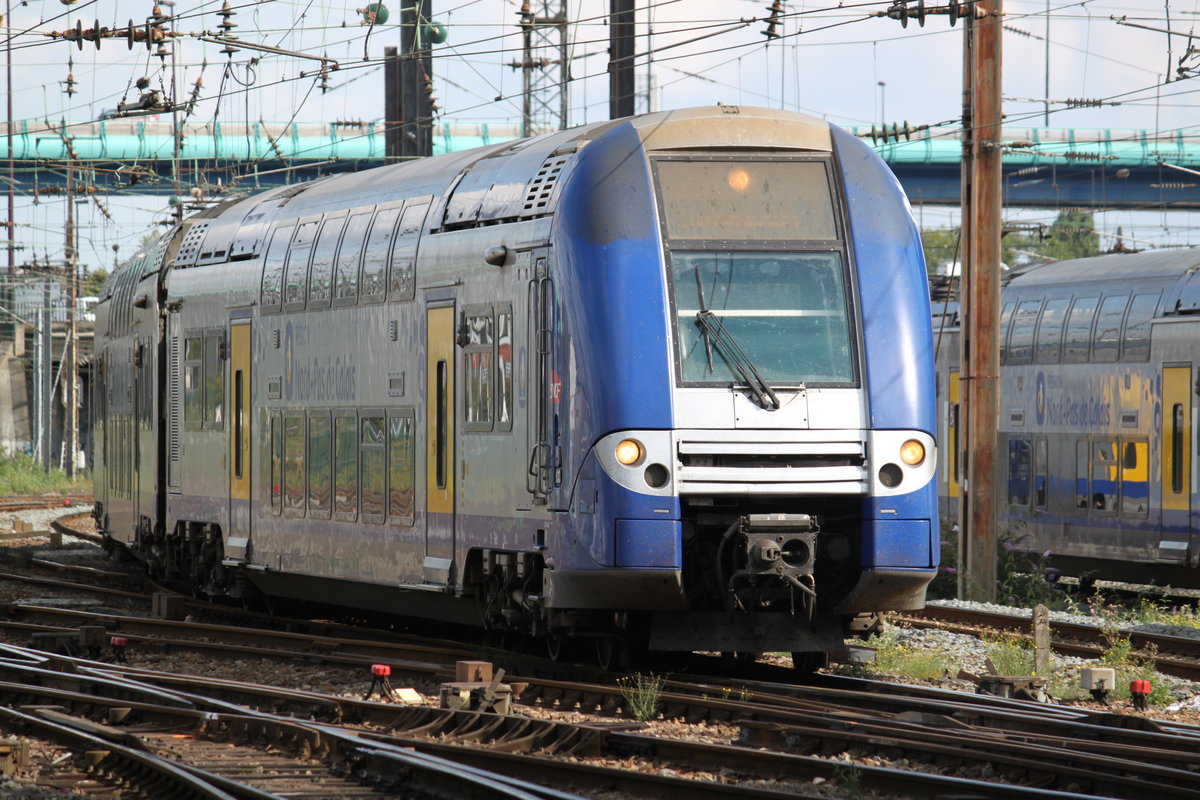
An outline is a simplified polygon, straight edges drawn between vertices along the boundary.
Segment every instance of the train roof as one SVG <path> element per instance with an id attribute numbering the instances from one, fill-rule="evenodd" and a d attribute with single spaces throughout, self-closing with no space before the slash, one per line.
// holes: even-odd
<path id="1" fill-rule="evenodd" d="M 1093 284 L 1142 279 L 1161 281 L 1178 278 L 1200 266 L 1200 248 L 1154 250 L 1124 254 L 1113 254 L 1041 264 L 1023 271 L 1008 282 L 1008 286 L 1017 290 L 1050 285 L 1087 283 Z"/>

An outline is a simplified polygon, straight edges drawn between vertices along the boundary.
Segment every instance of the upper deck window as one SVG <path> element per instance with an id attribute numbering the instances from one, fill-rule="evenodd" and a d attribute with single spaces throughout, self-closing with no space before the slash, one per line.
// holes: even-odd
<path id="1" fill-rule="evenodd" d="M 835 240 L 838 235 L 830 182 L 824 161 L 772 160 L 663 160 L 656 161 L 660 195 L 667 237 L 677 240 Z"/>

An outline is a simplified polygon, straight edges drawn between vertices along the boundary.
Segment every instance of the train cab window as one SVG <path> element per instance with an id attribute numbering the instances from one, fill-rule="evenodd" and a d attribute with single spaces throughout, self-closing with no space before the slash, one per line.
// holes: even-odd
<path id="1" fill-rule="evenodd" d="M 1031 448 L 1029 439 L 1011 439 L 1009 443 L 1008 468 L 1008 482 L 1009 504 L 1019 506 L 1028 506 L 1030 501 L 1031 467 Z"/>
<path id="2" fill-rule="evenodd" d="M 411 300 L 415 295 L 415 258 L 420 230 L 430 204 L 426 201 L 414 203 L 410 201 L 404 210 L 399 226 L 399 230 L 388 269 L 388 279 L 389 293 L 391 300 Z"/>
<path id="3" fill-rule="evenodd" d="M 200 430 L 203 426 L 204 404 L 203 378 L 204 364 L 204 342 L 201 335 L 185 337 L 183 358 L 184 364 L 183 374 L 184 390 L 184 425 L 187 430 Z"/>
<path id="4" fill-rule="evenodd" d="M 734 341 L 766 382 L 786 386 L 800 383 L 846 385 L 856 380 L 843 262 L 839 253 L 802 251 L 784 252 L 734 252 L 674 251 L 671 256 L 672 301 L 677 315 L 676 340 L 681 381 L 703 384 L 741 384 L 750 381 L 736 362 L 725 358 L 729 343 Z"/>
<path id="5" fill-rule="evenodd" d="M 1046 510 L 1048 503 L 1048 445 L 1045 437 L 1037 437 L 1034 442 L 1034 476 L 1033 497 L 1034 505 L 1037 509 Z"/>
<path id="6" fill-rule="evenodd" d="M 1122 442 L 1121 475 L 1121 516 L 1138 517 L 1148 516 L 1149 498 L 1148 441 L 1133 440 Z"/>
<path id="7" fill-rule="evenodd" d="M 330 519 L 332 488 L 332 435 L 330 417 L 326 414 L 308 417 L 308 457 L 307 461 L 308 479 L 308 515 L 313 518 Z"/>
<path id="8" fill-rule="evenodd" d="M 1043 308 L 1036 336 L 1036 344 L 1035 361 L 1039 363 L 1058 363 L 1061 357 L 1062 345 L 1062 336 L 1067 310 L 1070 304 L 1070 298 L 1049 299 Z"/>
<path id="9" fill-rule="evenodd" d="M 354 214 L 350 218 L 335 261 L 335 278 L 334 305 L 352 305 L 357 303 L 358 289 L 358 278 L 362 249 L 372 214 L 368 211 Z"/>
<path id="10" fill-rule="evenodd" d="M 289 249 L 285 268 L 283 306 L 285 310 L 296 310 L 304 308 L 306 300 L 307 278 L 310 257 L 318 225 L 317 220 L 299 225 Z"/>
<path id="11" fill-rule="evenodd" d="M 1013 317 L 1007 352 L 1007 364 L 1028 364 L 1032 361 L 1033 346 L 1039 313 L 1042 305 L 1041 299 L 1024 301 L 1018 305 Z"/>
<path id="12" fill-rule="evenodd" d="M 1090 442 L 1086 439 L 1082 439 L 1076 442 L 1076 457 L 1075 502 L 1076 508 L 1085 514 L 1092 505 L 1089 490 L 1090 462 Z"/>
<path id="13" fill-rule="evenodd" d="M 1151 322 L 1158 304 L 1160 292 L 1134 295 L 1125 321 L 1121 359 L 1128 361 L 1147 361 L 1150 356 L 1150 342 Z"/>
<path id="14" fill-rule="evenodd" d="M 388 416 L 388 517 L 393 524 L 413 525 L 415 517 L 414 489 L 415 485 L 415 411 L 408 407 Z"/>
<path id="15" fill-rule="evenodd" d="M 277 228 L 273 234 L 263 264 L 261 291 L 261 306 L 264 311 L 278 311 L 281 307 L 281 285 L 287 252 L 296 225 L 288 225 Z"/>
<path id="16" fill-rule="evenodd" d="M 1112 441 L 1093 441 L 1091 480 L 1091 508 L 1093 513 L 1114 513 L 1118 510 L 1120 467 L 1117 457 L 1118 453 L 1117 443 Z"/>
<path id="17" fill-rule="evenodd" d="M 346 220 L 344 216 L 325 219 L 313 250 L 309 276 L 308 295 L 308 308 L 325 308 L 329 306 L 332 293 L 333 266 L 337 248 Z"/>
<path id="18" fill-rule="evenodd" d="M 306 495 L 305 442 L 305 421 L 303 417 L 294 415 L 285 415 L 283 421 L 283 515 L 299 517 L 304 515 Z"/>
<path id="19" fill-rule="evenodd" d="M 363 257 L 360 290 L 361 301 L 365 303 L 382 302 L 386 294 L 387 267 L 395 237 L 401 209 L 396 207 L 382 209 L 377 213 L 371 227 Z"/>
<path id="20" fill-rule="evenodd" d="M 357 517 L 359 488 L 358 485 L 358 457 L 359 435 L 356 415 L 339 415 L 334 417 L 334 512 L 338 519 L 353 520 Z"/>
<path id="21" fill-rule="evenodd" d="M 1009 302 L 1004 304 L 1002 308 L 999 323 L 998 337 L 999 343 L 999 359 L 1001 364 L 1007 363 L 1007 341 L 1010 323 L 1016 303 Z"/>
<path id="22" fill-rule="evenodd" d="M 386 434 L 385 421 L 381 411 L 374 413 L 364 413 L 360 420 L 360 452 L 359 456 L 361 499 L 360 506 L 361 520 L 367 522 L 384 522 L 387 472 L 386 457 Z"/>
<path id="23" fill-rule="evenodd" d="M 667 237 L 678 240 L 830 240 L 839 238 L 826 162 L 822 160 L 703 160 L 662 158 L 655 161 Z"/>
<path id="24" fill-rule="evenodd" d="M 1082 297 L 1075 300 L 1068 317 L 1064 334 L 1063 363 L 1083 363 L 1089 360 L 1092 324 L 1098 304 L 1098 297 Z"/>
<path id="25" fill-rule="evenodd" d="M 1101 303 L 1095 326 L 1095 336 L 1092 348 L 1091 360 L 1098 362 L 1113 362 L 1118 360 L 1121 337 L 1122 324 L 1129 301 L 1129 294 L 1106 296 Z"/>
<path id="26" fill-rule="evenodd" d="M 486 312 L 467 310 L 464 316 L 465 343 L 463 348 L 464 380 L 463 400 L 464 406 L 463 415 L 464 431 L 490 431 L 492 427 L 492 411 L 494 372 L 493 363 L 494 333 L 494 320 L 489 307 Z"/>
<path id="27" fill-rule="evenodd" d="M 511 431 L 513 423 L 513 318 L 511 306 L 505 306 L 497 308 L 496 319 L 496 359 L 497 363 L 496 374 L 497 379 L 495 425 L 496 431 Z"/>

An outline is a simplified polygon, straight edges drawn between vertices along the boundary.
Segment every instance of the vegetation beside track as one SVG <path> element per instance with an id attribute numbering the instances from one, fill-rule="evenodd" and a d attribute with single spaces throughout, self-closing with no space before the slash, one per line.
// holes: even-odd
<path id="1" fill-rule="evenodd" d="M 67 494 L 86 494 L 91 492 L 91 474 L 85 471 L 70 479 L 61 469 L 53 469 L 48 473 L 32 458 L 22 453 L 5 456 L 0 456 L 0 497 L 8 496 L 52 493 Z"/>

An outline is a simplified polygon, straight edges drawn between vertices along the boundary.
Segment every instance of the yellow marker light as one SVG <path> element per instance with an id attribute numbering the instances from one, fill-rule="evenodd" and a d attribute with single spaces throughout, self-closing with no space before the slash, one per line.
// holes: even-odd
<path id="1" fill-rule="evenodd" d="M 616 460 L 620 463 L 626 466 L 632 466 L 637 464 L 644 458 L 644 449 L 641 443 L 633 439 L 625 439 L 617 444 L 614 452 Z"/>
<path id="2" fill-rule="evenodd" d="M 911 439 L 904 442 L 900 448 L 900 458 L 906 465 L 913 466 L 917 466 L 923 462 L 926 454 L 924 445 L 921 442 Z"/>
<path id="3" fill-rule="evenodd" d="M 727 173 L 727 183 L 730 188 L 739 193 L 743 193 L 749 187 L 751 180 L 749 173 L 743 169 L 734 167 Z"/>

